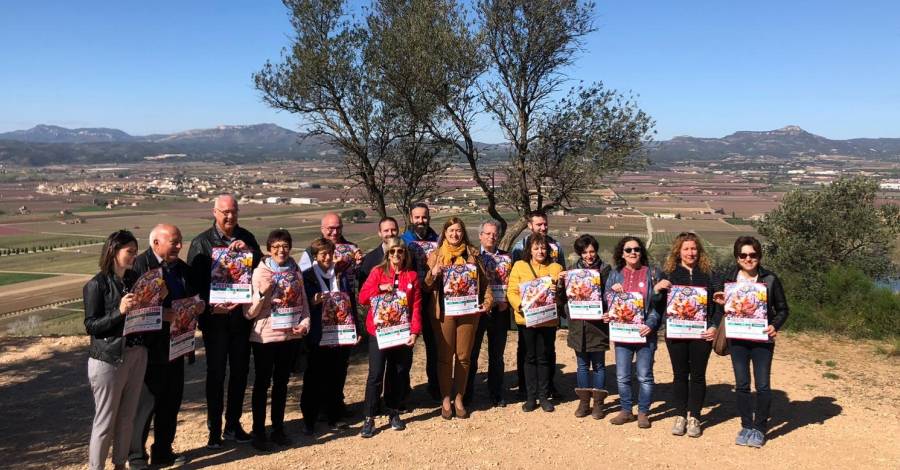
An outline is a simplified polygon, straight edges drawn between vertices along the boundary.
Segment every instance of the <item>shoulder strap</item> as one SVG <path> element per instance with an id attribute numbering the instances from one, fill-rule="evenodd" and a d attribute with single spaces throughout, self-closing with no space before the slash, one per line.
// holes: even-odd
<path id="1" fill-rule="evenodd" d="M 530 262 L 526 262 L 526 263 L 528 266 L 535 279 L 539 278 L 538 277 Z"/>

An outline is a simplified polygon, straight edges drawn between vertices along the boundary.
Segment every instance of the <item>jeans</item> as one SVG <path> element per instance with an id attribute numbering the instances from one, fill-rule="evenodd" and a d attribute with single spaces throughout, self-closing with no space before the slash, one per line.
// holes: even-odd
<path id="1" fill-rule="evenodd" d="M 499 400 L 503 398 L 504 355 L 507 340 L 509 325 L 509 311 L 498 312 L 495 308 L 489 315 L 482 316 L 477 329 L 471 355 L 471 365 L 469 371 L 469 377 L 465 394 L 464 401 L 469 402 L 474 396 L 474 385 L 482 344 L 486 333 L 488 338 L 488 391 L 492 400 Z"/>
<path id="2" fill-rule="evenodd" d="M 369 338 L 369 367 L 365 393 L 365 417 L 374 417 L 377 412 L 379 397 L 384 387 L 384 403 L 389 413 L 395 413 L 404 397 L 402 383 L 409 383 L 409 375 L 412 362 L 412 348 L 403 345 L 381 350 L 379 349 L 374 337 Z"/>
<path id="3" fill-rule="evenodd" d="M 729 346 L 735 378 L 736 402 L 741 418 L 741 424 L 743 428 L 758 430 L 764 434 L 767 430 L 772 398 L 770 383 L 771 367 L 775 344 L 771 342 L 759 342 L 740 340 L 729 340 Z M 754 407 L 750 389 L 750 368 L 752 362 L 753 376 L 757 393 L 756 406 Z"/>
<path id="4" fill-rule="evenodd" d="M 151 455 L 158 458 L 172 454 L 172 446 L 176 433 L 177 417 L 181 407 L 184 387 L 184 358 L 181 357 L 173 361 L 161 364 L 155 363 L 148 364 L 144 380 L 145 387 L 141 394 L 139 409 L 136 415 L 129 460 L 146 460 L 145 446 L 153 420 L 154 442 L 151 447 Z"/>
<path id="5" fill-rule="evenodd" d="M 693 417 L 699 419 L 705 398 L 706 390 L 706 370 L 712 347 L 712 343 L 702 339 L 665 339 L 672 366 L 673 374 L 673 390 L 674 404 L 677 416 L 687 417 L 688 412 Z"/>
<path id="6" fill-rule="evenodd" d="M 526 398 L 529 401 L 544 400 L 549 398 L 550 390 L 551 370 L 554 366 L 552 359 L 554 355 L 555 348 L 556 326 L 549 327 L 538 327 L 528 328 L 522 327 L 523 332 L 525 356 L 525 372 Z"/>
<path id="7" fill-rule="evenodd" d="M 605 351 L 585 352 L 576 352 L 577 366 L 576 375 L 577 387 L 582 388 L 605 389 L 605 380 L 606 376 L 605 367 Z"/>
<path id="8" fill-rule="evenodd" d="M 265 426 L 266 406 L 270 384 L 272 388 L 271 397 L 271 419 L 273 431 L 283 431 L 283 426 L 288 384 L 291 370 L 295 360 L 299 346 L 299 340 L 267 343 L 251 343 L 254 358 L 255 376 L 251 400 L 253 424 L 252 429 L 257 436 L 265 436 Z"/>
<path id="9" fill-rule="evenodd" d="M 633 398 L 631 385 L 633 364 L 632 360 L 636 357 L 636 371 L 639 384 L 638 403 L 638 411 L 642 413 L 648 413 L 652 402 L 652 395 L 654 383 L 653 369 L 654 357 L 657 346 L 656 338 L 647 338 L 647 344 L 631 344 L 617 343 L 615 347 L 617 380 L 621 406 L 622 410 L 631 413 L 633 404 Z"/>
<path id="10" fill-rule="evenodd" d="M 312 346 L 310 349 L 308 365 L 304 374 L 300 405 L 303 415 L 304 423 L 309 427 L 313 427 L 320 413 L 324 412 L 329 423 L 335 423 L 340 420 L 344 410 L 343 401 L 343 391 L 346 380 L 350 358 L 353 347 L 349 346 L 330 347 Z"/>
<path id="11" fill-rule="evenodd" d="M 204 325 L 203 340 L 206 353 L 207 370 L 206 377 L 207 425 L 211 435 L 219 436 L 222 431 L 222 415 L 225 411 L 225 430 L 232 430 L 239 427 L 248 378 L 250 357 L 250 340 L 251 322 L 242 318 L 235 318 L 233 313 L 221 315 L 212 315 Z M 229 366 L 228 391 L 227 408 L 224 399 L 225 390 L 226 366 Z"/>

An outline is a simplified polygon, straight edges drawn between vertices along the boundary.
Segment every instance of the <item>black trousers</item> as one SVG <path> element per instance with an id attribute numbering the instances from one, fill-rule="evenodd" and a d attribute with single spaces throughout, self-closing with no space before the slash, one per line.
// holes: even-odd
<path id="1" fill-rule="evenodd" d="M 482 316 L 479 322 L 470 359 L 471 363 L 464 401 L 469 402 L 474 396 L 474 384 L 483 340 L 486 333 L 488 338 L 488 390 L 492 400 L 500 400 L 503 396 L 504 352 L 507 340 L 509 325 L 509 311 L 498 312 L 495 308 L 487 315 Z"/>
<path id="2" fill-rule="evenodd" d="M 712 342 L 700 339 L 667 339 L 666 343 L 669 354 L 673 372 L 673 393 L 674 405 L 677 416 L 686 417 L 689 412 L 692 417 L 699 419 L 706 395 L 706 370 L 712 347 Z"/>
<path id="3" fill-rule="evenodd" d="M 412 363 L 412 348 L 405 346 L 398 346 L 380 351 L 374 337 L 369 339 L 369 368 L 365 394 L 365 408 L 364 412 L 366 417 L 374 417 L 377 413 L 379 398 L 384 388 L 384 404 L 390 414 L 398 408 L 404 397 L 402 391 L 401 383 L 408 383 L 410 370 Z"/>
<path id="4" fill-rule="evenodd" d="M 333 347 L 326 347 L 314 346 L 309 349 L 308 364 L 303 376 L 303 388 L 300 399 L 300 406 L 305 424 L 313 427 L 321 412 L 325 413 L 329 423 L 335 423 L 340 419 L 343 413 L 343 391 L 353 346 Z"/>
<path id="5" fill-rule="evenodd" d="M 167 363 L 148 363 L 144 381 L 153 397 L 153 411 L 141 428 L 136 427 L 133 432 L 142 432 L 141 450 L 145 447 L 151 426 L 151 420 L 154 434 L 154 442 L 151 447 L 151 457 L 158 458 L 172 453 L 172 445 L 176 434 L 177 418 L 182 402 L 184 386 L 184 358 L 182 357 Z"/>
<path id="6" fill-rule="evenodd" d="M 743 428 L 760 430 L 764 434 L 767 430 L 772 399 L 772 394 L 770 386 L 770 376 L 775 344 L 740 340 L 729 340 L 729 346 L 735 378 L 735 387 L 737 398 L 737 405 L 741 418 L 741 423 Z M 754 406 L 750 388 L 751 382 L 750 372 L 751 364 L 756 391 L 756 405 Z"/>
<path id="7" fill-rule="evenodd" d="M 297 355 L 300 339 L 280 342 L 266 343 L 251 343 L 254 360 L 255 375 L 251 399 L 253 424 L 252 428 L 255 434 L 265 437 L 266 407 L 269 387 L 272 386 L 271 399 L 271 418 L 273 431 L 283 431 L 283 427 L 287 393 L 287 388 L 291 370 Z"/>
<path id="8" fill-rule="evenodd" d="M 525 355 L 525 375 L 526 399 L 530 401 L 548 399 L 550 394 L 551 371 L 554 367 L 553 360 L 555 348 L 556 327 L 542 327 L 526 328 L 522 327 L 523 332 Z"/>
<path id="9" fill-rule="evenodd" d="M 439 391 L 439 385 L 437 369 L 438 360 L 437 341 L 434 330 L 430 326 L 430 318 L 434 316 L 434 312 L 429 308 L 424 308 L 427 305 L 431 305 L 433 295 L 429 292 L 426 293 L 423 288 L 421 303 L 423 307 L 423 320 L 422 336 L 425 347 L 426 359 L 426 373 L 428 388 L 430 390 Z M 409 381 L 407 380 L 403 399 L 405 399 L 409 392 Z"/>
<path id="10" fill-rule="evenodd" d="M 517 369 L 518 387 L 521 394 L 521 391 L 526 389 L 525 373 L 524 369 L 525 357 L 524 340 L 522 332 L 526 327 L 517 324 L 518 336 L 519 340 L 517 346 Z M 551 361 L 552 366 L 550 371 L 549 388 L 551 392 L 555 393 L 556 390 L 554 380 L 556 373 L 556 358 L 555 343 L 554 345 Z"/>
<path id="11" fill-rule="evenodd" d="M 207 410 L 208 414 L 207 423 L 210 434 L 219 435 L 223 431 L 222 415 L 225 411 L 225 431 L 239 427 L 248 378 L 250 355 L 250 322 L 241 318 L 233 318 L 232 314 L 227 315 L 212 315 L 204 325 L 203 336 L 207 364 L 206 387 Z M 226 373 L 226 365 L 229 373 L 227 407 L 224 396 Z"/>

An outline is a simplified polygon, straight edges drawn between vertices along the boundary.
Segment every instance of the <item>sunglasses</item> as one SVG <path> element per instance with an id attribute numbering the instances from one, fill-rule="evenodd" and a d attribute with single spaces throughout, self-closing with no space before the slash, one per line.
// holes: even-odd
<path id="1" fill-rule="evenodd" d="M 753 259 L 757 259 L 759 258 L 759 254 L 755 252 L 751 253 L 739 253 L 738 258 L 743 260 L 748 258 Z"/>
<path id="2" fill-rule="evenodd" d="M 389 249 L 389 254 L 393 255 L 394 254 L 405 254 L 406 250 L 404 249 L 391 249 L 390 251 Z"/>
<path id="3" fill-rule="evenodd" d="M 641 253 L 641 251 L 642 251 L 640 247 L 636 247 L 632 248 L 623 248 L 623 252 L 629 254 L 634 252 L 635 253 Z"/>

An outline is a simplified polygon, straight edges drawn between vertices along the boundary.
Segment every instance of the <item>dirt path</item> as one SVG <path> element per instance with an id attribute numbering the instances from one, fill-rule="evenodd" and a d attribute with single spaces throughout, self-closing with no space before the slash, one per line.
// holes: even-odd
<path id="1" fill-rule="evenodd" d="M 314 439 L 300 436 L 301 422 L 296 400 L 301 385 L 297 377 L 291 380 L 286 429 L 296 440 L 294 447 L 265 455 L 256 454 L 249 445 L 229 445 L 216 452 L 205 450 L 204 361 L 201 354 L 196 365 L 187 367 L 185 397 L 175 449 L 190 456 L 192 469 L 213 466 L 236 469 L 277 468 L 582 468 L 636 467 L 655 468 L 899 468 L 900 460 L 900 361 L 872 353 L 875 345 L 808 335 L 782 335 L 777 346 L 772 382 L 776 390 L 769 443 L 761 450 L 737 447 L 732 442 L 739 427 L 732 389 L 733 378 L 729 358 L 713 357 L 709 366 L 705 432 L 703 438 L 671 437 L 671 369 L 664 345 L 660 345 L 655 370 L 657 383 L 650 430 L 639 430 L 634 424 L 616 428 L 607 422 L 573 418 L 574 357 L 561 332 L 557 342 L 558 360 L 563 367 L 556 381 L 568 394 L 555 413 L 524 413 L 517 404 L 504 408 L 475 410 L 469 420 L 444 421 L 426 400 L 422 385 L 424 350 L 417 348 L 413 379 L 415 388 L 412 399 L 421 406 L 405 416 L 409 429 L 401 433 L 387 429 L 385 419 L 378 419 L 379 433 L 369 441 L 358 437 L 359 418 L 352 420 L 352 429 L 332 434 L 321 425 Z M 20 339 L 0 338 L 0 455 L 6 456 L 4 464 L 30 468 L 84 467 L 93 406 L 86 376 L 86 337 Z M 355 356 L 345 391 L 353 410 L 360 410 L 367 367 L 364 356 Z M 514 384 L 515 335 L 511 333 L 507 351 L 506 385 Z M 249 389 L 242 425 L 250 430 Z M 609 363 L 606 377 L 614 394 L 614 365 Z M 483 376 L 479 373 L 479 403 L 485 402 Z M 827 371 L 837 375 L 837 380 L 822 377 Z"/>

